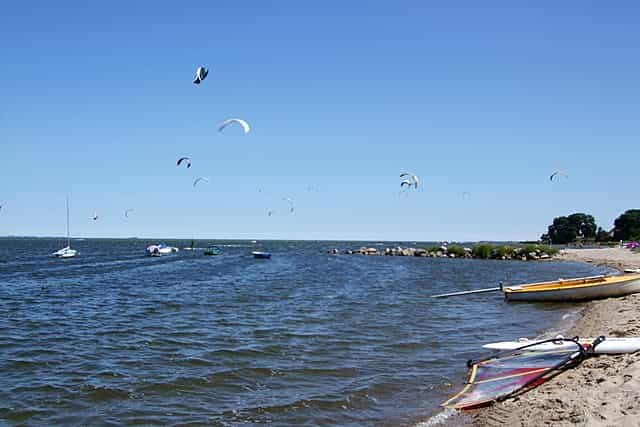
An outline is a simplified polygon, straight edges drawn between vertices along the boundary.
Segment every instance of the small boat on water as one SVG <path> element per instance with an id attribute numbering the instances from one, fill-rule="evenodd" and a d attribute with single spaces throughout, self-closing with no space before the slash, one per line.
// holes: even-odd
<path id="1" fill-rule="evenodd" d="M 146 251 L 148 255 L 153 256 L 160 256 L 159 247 L 158 245 L 150 245 L 146 247 L 145 251 Z"/>
<path id="2" fill-rule="evenodd" d="M 70 242 L 69 223 L 69 198 L 67 195 L 66 204 L 66 219 L 67 241 L 67 246 L 51 254 L 58 258 L 69 258 L 77 256 L 78 251 L 71 248 Z"/>
<path id="3" fill-rule="evenodd" d="M 52 255 L 58 258 L 69 258 L 74 257 L 78 254 L 76 250 L 70 248 L 70 246 L 61 249 L 53 253 Z"/>
<path id="4" fill-rule="evenodd" d="M 610 276 L 603 275 L 591 277 L 570 279 L 562 279 L 554 281 L 502 287 L 505 297 L 508 301 L 555 302 L 589 300 L 613 297 L 618 297 L 640 292 L 640 274 L 628 274 L 630 275 Z"/>
<path id="5" fill-rule="evenodd" d="M 271 257 L 271 253 L 267 252 L 259 251 L 253 251 L 252 254 L 254 258 L 263 259 L 270 259 Z"/>
<path id="6" fill-rule="evenodd" d="M 168 246 L 164 244 L 160 244 L 156 245 L 150 245 L 146 248 L 146 252 L 151 256 L 159 256 L 172 253 L 173 252 L 177 252 L 178 248 Z"/>
<path id="7" fill-rule="evenodd" d="M 211 256 L 215 256 L 221 254 L 221 250 L 218 247 L 212 246 L 205 249 L 204 254 L 204 255 Z"/>

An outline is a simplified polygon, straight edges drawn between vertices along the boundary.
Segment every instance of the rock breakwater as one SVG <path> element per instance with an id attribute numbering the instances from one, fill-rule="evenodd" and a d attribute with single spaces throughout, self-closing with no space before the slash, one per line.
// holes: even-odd
<path id="1" fill-rule="evenodd" d="M 502 245 L 478 244 L 471 247 L 452 245 L 443 245 L 426 248 L 414 247 L 400 247 L 402 246 L 381 248 L 363 246 L 357 249 L 352 249 L 340 250 L 335 248 L 328 251 L 331 254 L 363 255 L 376 256 L 407 256 L 437 258 L 496 259 L 503 260 L 512 260 L 531 261 L 550 260 L 558 251 L 551 247 L 540 245 L 528 245 L 518 246 Z"/>

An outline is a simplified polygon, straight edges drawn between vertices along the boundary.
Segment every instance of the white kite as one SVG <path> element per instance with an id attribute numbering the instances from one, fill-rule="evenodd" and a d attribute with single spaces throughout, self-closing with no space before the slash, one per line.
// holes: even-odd
<path id="1" fill-rule="evenodd" d="M 209 182 L 209 179 L 206 177 L 199 177 L 195 179 L 193 183 L 193 187 L 195 188 L 199 182 L 203 181 L 205 182 Z"/>
<path id="2" fill-rule="evenodd" d="M 562 171 L 557 171 L 553 173 L 552 173 L 549 179 L 551 180 L 549 181 L 553 181 L 555 177 L 562 176 L 566 178 L 570 177 L 568 175 L 568 174 Z"/>
<path id="3" fill-rule="evenodd" d="M 218 130 L 220 132 L 226 128 L 228 126 L 234 123 L 240 124 L 241 125 L 243 129 L 245 134 L 249 133 L 250 131 L 250 126 L 248 122 L 242 119 L 236 118 L 230 118 L 221 123 Z"/>

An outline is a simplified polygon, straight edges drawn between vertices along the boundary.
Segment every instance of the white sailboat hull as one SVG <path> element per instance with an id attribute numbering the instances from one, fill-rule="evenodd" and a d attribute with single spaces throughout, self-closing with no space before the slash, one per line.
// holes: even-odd
<path id="1" fill-rule="evenodd" d="M 59 250 L 53 253 L 52 256 L 59 258 L 69 258 L 74 257 L 77 255 L 78 251 L 70 248 L 71 247 L 66 247 L 64 248 Z"/>

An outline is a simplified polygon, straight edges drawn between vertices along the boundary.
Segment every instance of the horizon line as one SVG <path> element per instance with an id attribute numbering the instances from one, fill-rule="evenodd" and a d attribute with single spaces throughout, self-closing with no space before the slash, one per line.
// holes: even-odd
<path id="1" fill-rule="evenodd" d="M 335 239 L 327 238 L 318 239 L 290 238 L 231 238 L 227 237 L 221 238 L 198 238 L 143 236 L 115 237 L 116 236 L 106 237 L 78 236 L 70 238 L 73 240 L 87 239 L 102 240 L 187 240 L 201 241 L 205 240 L 234 241 L 276 241 L 325 242 L 379 242 L 383 243 L 390 242 L 442 243 L 481 243 L 485 242 L 498 243 L 520 243 L 539 242 L 539 240 L 524 240 L 520 239 L 506 240 L 494 240 L 490 239 L 470 240 L 446 240 L 448 239 L 432 240 L 398 239 L 372 239 L 368 238 L 364 239 L 342 238 Z M 0 239 L 66 239 L 66 236 L 26 235 L 0 235 Z"/>

